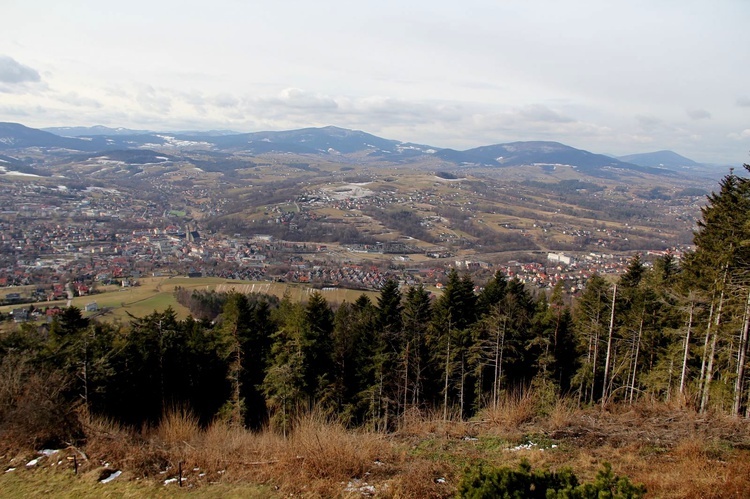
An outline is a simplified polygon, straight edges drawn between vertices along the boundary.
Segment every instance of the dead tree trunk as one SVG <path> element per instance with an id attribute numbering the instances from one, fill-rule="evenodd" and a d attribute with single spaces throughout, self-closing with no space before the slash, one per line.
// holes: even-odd
<path id="1" fill-rule="evenodd" d="M 744 383 L 746 355 L 748 336 L 748 330 L 750 326 L 750 293 L 749 291 L 744 313 L 743 324 L 738 349 L 738 355 L 737 376 L 735 386 L 734 403 L 732 412 L 734 416 L 739 416 L 741 407 Z"/>
<path id="2" fill-rule="evenodd" d="M 606 403 L 608 392 L 608 380 L 612 349 L 612 345 L 614 329 L 615 307 L 617 292 L 617 285 L 615 284 L 613 288 L 613 296 L 611 310 L 611 315 L 608 336 L 607 349 L 605 361 L 605 366 L 601 402 L 603 408 Z"/>
<path id="3" fill-rule="evenodd" d="M 634 350 L 634 355 L 632 375 L 630 386 L 629 402 L 632 406 L 634 396 L 638 365 L 638 360 L 640 351 L 640 347 L 644 323 L 645 307 L 644 308 L 641 318 L 637 337 L 635 341 Z"/>
<path id="4" fill-rule="evenodd" d="M 711 343 L 711 347 L 706 369 L 705 378 L 703 385 L 703 391 L 701 401 L 700 412 L 702 413 L 706 411 L 708 404 L 713 373 L 713 367 L 720 324 L 724 300 L 724 291 L 722 290 L 720 295 L 715 317 Z"/>
<path id="5" fill-rule="evenodd" d="M 693 296 L 691 294 L 691 299 L 687 329 L 685 340 L 685 344 L 682 367 L 680 386 L 680 394 L 684 395 L 685 386 L 687 374 L 687 368 L 692 327 L 695 303 Z"/>
<path id="6" fill-rule="evenodd" d="M 702 397 L 705 381 L 705 375 L 707 364 L 710 340 L 712 329 L 715 304 L 715 296 L 713 296 L 711 302 L 706 330 L 706 334 L 704 342 L 699 383 L 698 394 Z"/>
<path id="7" fill-rule="evenodd" d="M 448 339 L 446 358 L 445 372 L 444 393 L 444 403 L 443 420 L 446 421 L 448 420 L 448 399 L 449 379 L 450 357 L 450 336 L 449 334 Z"/>

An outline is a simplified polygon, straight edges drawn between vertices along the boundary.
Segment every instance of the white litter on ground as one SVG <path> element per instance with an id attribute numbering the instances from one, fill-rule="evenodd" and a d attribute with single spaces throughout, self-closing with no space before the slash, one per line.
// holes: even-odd
<path id="1" fill-rule="evenodd" d="M 537 444 L 533 442 L 527 442 L 529 443 L 517 445 L 519 446 L 509 448 L 508 450 L 513 452 L 517 451 L 537 449 L 544 452 L 545 448 L 541 447 Z M 554 449 L 558 448 L 558 444 L 553 444 L 548 447 L 550 449 Z"/>
<path id="2" fill-rule="evenodd" d="M 122 474 L 122 471 L 118 470 L 117 470 L 104 479 L 100 480 L 100 483 L 106 484 L 111 482 L 117 478 Z"/>
<path id="3" fill-rule="evenodd" d="M 356 479 L 349 481 L 343 492 L 357 492 L 365 496 L 371 496 L 375 494 L 376 490 L 374 486 Z"/>

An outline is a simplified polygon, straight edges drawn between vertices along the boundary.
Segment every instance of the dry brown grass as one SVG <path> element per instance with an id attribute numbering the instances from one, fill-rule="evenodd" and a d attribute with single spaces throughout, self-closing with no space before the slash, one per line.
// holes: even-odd
<path id="1" fill-rule="evenodd" d="M 534 393 L 531 389 L 512 393 L 500 399 L 496 406 L 491 406 L 483 410 L 480 415 L 482 419 L 486 421 L 494 428 L 501 431 L 505 431 L 517 429 L 528 423 L 532 422 L 535 418 L 537 413 L 536 408 L 537 401 Z"/>
<path id="2" fill-rule="evenodd" d="M 453 493 L 453 486 L 457 481 L 457 468 L 446 462 L 439 462 L 423 459 L 411 459 L 403 463 L 398 473 L 383 491 L 383 495 L 402 498 L 432 498 L 451 497 Z"/>
<path id="3" fill-rule="evenodd" d="M 339 480 L 362 476 L 371 469 L 376 461 L 381 463 L 391 457 L 389 446 L 381 434 L 365 431 L 350 432 L 337 422 L 331 422 L 320 416 L 313 414 L 302 418 L 296 424 L 288 443 L 287 451 L 294 455 L 287 455 L 287 461 L 294 467 L 301 467 L 307 476 L 315 478 L 328 478 Z"/>
<path id="4" fill-rule="evenodd" d="M 421 411 L 417 409 L 412 408 L 402 415 L 397 433 L 400 437 L 413 436 L 438 435 L 447 438 L 456 438 L 468 435 L 474 434 L 479 423 L 474 421 L 463 421 L 459 416 L 457 411 L 449 411 L 446 419 L 442 410 Z"/>
<path id="5" fill-rule="evenodd" d="M 230 487 L 257 483 L 278 494 L 308 497 L 360 496 L 359 487 L 374 486 L 378 497 L 451 497 L 464 467 L 481 462 L 497 466 L 515 466 L 523 458 L 528 459 L 534 468 L 553 469 L 570 466 L 581 480 L 591 480 L 604 462 L 611 462 L 614 472 L 646 485 L 651 497 L 745 497 L 750 487 L 750 421 L 714 414 L 699 414 L 683 405 L 647 403 L 579 409 L 566 400 L 559 401 L 541 418 L 530 409 L 537 403 L 532 394 L 508 397 L 497 409 L 484 411 L 476 421 L 462 421 L 454 415 L 446 422 L 441 411 L 427 413 L 407 412 L 394 434 L 349 429 L 317 412 L 297 418 L 287 438 L 271 430 L 252 432 L 219 422 L 202 429 L 189 411 L 177 409 L 165 415 L 159 426 L 133 430 L 99 418 L 85 424 L 87 461 L 81 460 L 82 473 L 95 476 L 106 461 L 110 468 L 124 469 L 130 477 L 151 477 L 156 480 L 175 477 L 180 464 L 188 484 L 198 487 L 218 482 Z M 507 450 L 525 439 L 547 443 L 546 449 Z"/>
<path id="6" fill-rule="evenodd" d="M 580 421 L 582 413 L 577 407 L 573 400 L 566 398 L 560 398 L 556 402 L 549 415 L 544 422 L 549 429 L 549 430 L 554 431 L 569 427 L 579 421 Z"/>

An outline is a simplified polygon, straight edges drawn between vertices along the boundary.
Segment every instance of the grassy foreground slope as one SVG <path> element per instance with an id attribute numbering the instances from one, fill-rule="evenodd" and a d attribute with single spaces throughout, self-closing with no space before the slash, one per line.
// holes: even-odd
<path id="1" fill-rule="evenodd" d="M 449 420 L 416 413 L 406 414 L 394 434 L 349 430 L 317 413 L 299 418 L 287 437 L 271 431 L 252 432 L 218 423 L 202 429 L 190 415 L 180 410 L 167 415 L 156 428 L 126 429 L 105 421 L 94 421 L 86 426 L 86 438 L 80 448 L 66 448 L 32 466 L 25 466 L 37 452 L 2 449 L 0 467 L 17 469 L 0 475 L 1 495 L 13 497 L 51 493 L 57 497 L 178 497 L 191 491 L 202 497 L 362 497 L 453 497 L 466 468 L 478 465 L 515 467 L 525 459 L 536 469 L 571 468 L 582 481 L 590 481 L 605 462 L 611 463 L 614 473 L 646 486 L 649 497 L 677 498 L 720 497 L 743 497 L 750 488 L 750 425 L 744 420 L 718 415 L 702 415 L 678 405 L 644 403 L 579 410 L 564 400 L 544 408 L 539 398 L 529 395 L 520 398 L 508 397 L 497 409 L 485 411 L 472 421 Z M 122 476 L 107 484 L 98 483 L 105 470 L 123 470 Z M 81 469 L 76 477 L 67 456 L 77 454 Z M 182 490 L 176 484 L 178 464 L 184 469 Z"/>

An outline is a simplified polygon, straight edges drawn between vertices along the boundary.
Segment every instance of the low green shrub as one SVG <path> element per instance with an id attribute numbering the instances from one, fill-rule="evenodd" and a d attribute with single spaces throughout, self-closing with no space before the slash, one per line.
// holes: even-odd
<path id="1" fill-rule="evenodd" d="M 605 463 L 593 482 L 580 484 L 572 470 L 566 468 L 556 472 L 532 470 L 528 461 L 523 461 L 516 470 L 507 467 L 501 468 L 474 467 L 466 471 L 458 487 L 458 496 L 462 498 L 479 499 L 489 498 L 507 499 L 627 499 L 644 497 L 646 491 L 644 485 L 634 484 L 626 477 L 620 477 L 614 474 L 609 463 Z"/>

